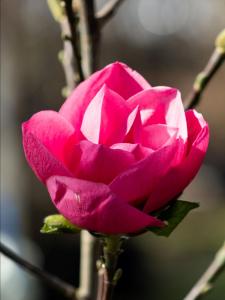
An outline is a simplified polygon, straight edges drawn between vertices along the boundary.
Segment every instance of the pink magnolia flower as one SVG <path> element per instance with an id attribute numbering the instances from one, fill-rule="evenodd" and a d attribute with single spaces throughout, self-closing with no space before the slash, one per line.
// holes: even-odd
<path id="1" fill-rule="evenodd" d="M 209 133 L 208 126 L 201 115 L 194 110 L 184 111 L 180 93 L 177 89 L 166 87 L 151 87 L 142 76 L 122 63 L 116 62 L 95 73 L 77 87 L 58 112 L 52 111 L 41 111 L 32 116 L 27 122 L 23 123 L 23 142 L 25 154 L 28 162 L 37 176 L 46 186 L 53 202 L 60 213 L 73 223 L 88 230 L 109 234 L 128 233 L 135 232 L 147 227 L 163 226 L 163 222 L 150 214 L 161 208 L 180 193 L 189 184 L 200 168 L 208 145 Z"/>

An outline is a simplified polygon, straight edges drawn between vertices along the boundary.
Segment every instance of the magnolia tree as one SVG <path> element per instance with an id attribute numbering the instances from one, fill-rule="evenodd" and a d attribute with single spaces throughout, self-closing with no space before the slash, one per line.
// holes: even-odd
<path id="1" fill-rule="evenodd" d="M 209 128 L 202 115 L 193 108 L 198 102 L 206 86 L 225 58 L 225 30 L 216 39 L 215 49 L 206 67 L 197 77 L 190 95 L 184 104 L 180 93 L 177 89 L 163 86 L 152 87 L 140 74 L 121 62 L 115 62 L 96 72 L 96 57 L 101 35 L 101 30 L 104 25 L 114 14 L 122 2 L 118 0 L 108 1 L 100 11 L 95 12 L 93 0 L 49 0 L 48 4 L 53 16 L 61 26 L 64 48 L 60 55 L 65 72 L 66 86 L 62 92 L 68 97 L 58 112 L 51 110 L 47 110 L 36 113 L 27 121 L 22 124 L 24 152 L 27 160 L 38 179 L 45 185 L 52 201 L 60 214 L 45 217 L 41 233 L 81 233 L 80 285 L 77 289 L 30 264 L 1 244 L 2 252 L 61 292 L 70 299 L 85 300 L 95 299 L 100 300 L 112 300 L 113 290 L 123 272 L 116 264 L 126 240 L 149 231 L 157 235 L 168 236 L 189 212 L 200 205 L 196 203 L 178 200 L 182 192 L 195 176 L 202 164 L 209 143 Z M 210 289 L 212 283 L 225 264 L 225 250 L 223 246 L 204 275 L 184 299 L 189 300 L 198 299 Z M 93 264 L 97 264 L 98 276 L 97 293 L 93 288 L 96 279 L 93 270 Z M 100 244 L 99 257 L 95 255 L 95 245 Z"/>

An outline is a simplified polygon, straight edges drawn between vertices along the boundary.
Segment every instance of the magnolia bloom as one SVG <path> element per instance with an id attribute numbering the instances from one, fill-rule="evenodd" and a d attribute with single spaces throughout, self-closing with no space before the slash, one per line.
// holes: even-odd
<path id="1" fill-rule="evenodd" d="M 23 142 L 26 158 L 37 177 L 45 184 L 52 200 L 59 212 L 74 224 L 87 230 L 109 234 L 130 233 L 136 232 L 147 227 L 157 227 L 163 226 L 163 222 L 150 214 L 155 211 L 162 208 L 183 191 L 197 173 L 201 165 L 207 149 L 209 137 L 208 125 L 200 114 L 193 110 L 184 111 L 180 93 L 177 89 L 161 86 L 153 87 L 139 74 L 124 64 L 116 62 L 95 73 L 77 87 L 58 112 L 52 111 L 42 111 L 35 114 L 27 121 L 23 123 Z"/>

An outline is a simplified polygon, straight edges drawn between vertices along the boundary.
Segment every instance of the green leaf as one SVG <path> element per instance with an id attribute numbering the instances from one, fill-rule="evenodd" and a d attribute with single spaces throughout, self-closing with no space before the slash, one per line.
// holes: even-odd
<path id="1" fill-rule="evenodd" d="M 156 214 L 157 218 L 165 222 L 166 225 L 163 228 L 153 227 L 148 228 L 149 231 L 151 231 L 157 235 L 164 236 L 168 237 L 177 226 L 185 217 L 191 210 L 196 208 L 199 207 L 199 203 L 187 202 L 188 201 L 175 200 L 165 209 L 157 213 Z"/>
<path id="2" fill-rule="evenodd" d="M 82 230 L 81 229 L 72 224 L 65 218 L 62 215 L 56 214 L 55 215 L 51 215 L 46 217 L 44 220 L 44 224 L 40 231 L 42 233 L 48 234 L 57 233 L 78 233 Z"/>

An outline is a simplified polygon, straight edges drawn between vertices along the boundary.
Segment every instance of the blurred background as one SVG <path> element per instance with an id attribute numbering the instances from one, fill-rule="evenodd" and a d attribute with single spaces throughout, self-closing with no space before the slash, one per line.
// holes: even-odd
<path id="1" fill-rule="evenodd" d="M 37 180 L 24 158 L 21 140 L 21 123 L 39 110 L 53 109 L 58 110 L 62 103 L 61 90 L 64 85 L 64 73 L 56 55 L 62 47 L 59 27 L 50 14 L 45 0 L 18 0 L 10 1 L 2 0 L 1 5 L 1 238 L 6 244 L 26 258 L 49 271 L 74 284 L 78 284 L 79 250 L 79 237 L 41 235 L 39 231 L 44 217 L 56 212 L 45 189 Z M 190 214 L 169 238 L 158 238 L 149 233 L 129 241 L 125 253 L 121 255 L 120 265 L 124 270 L 124 274 L 116 290 L 115 299 L 170 300 L 182 299 L 208 265 L 217 249 L 222 243 L 225 236 L 225 64 L 210 83 L 198 108 L 210 125 L 211 139 L 205 163 L 198 175 L 182 196 L 183 200 L 201 202 L 201 208 Z M 99 68 L 116 60 L 123 61 L 142 74 L 153 85 L 166 85 L 179 88 L 184 98 L 190 90 L 195 76 L 205 65 L 213 49 L 215 37 L 225 26 L 225 0 L 181 0 L 125 0 L 116 15 L 104 28 L 99 56 Z M 1 292 L 2 300 L 21 300 L 57 300 L 63 298 L 40 283 L 30 275 L 26 274 L 5 258 L 1 257 L 2 264 L 1 273 L 2 287 Z M 210 300 L 225 300 L 225 274 L 216 281 L 216 288 L 204 298 Z M 106 1 L 96 0 L 98 8 Z"/>

